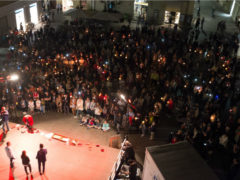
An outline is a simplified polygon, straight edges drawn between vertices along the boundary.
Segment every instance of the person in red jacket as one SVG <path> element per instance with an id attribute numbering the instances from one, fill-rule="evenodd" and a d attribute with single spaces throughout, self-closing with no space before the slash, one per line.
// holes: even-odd
<path id="1" fill-rule="evenodd" d="M 34 124 L 33 117 L 31 115 L 24 113 L 23 121 L 24 123 L 27 127 L 29 131 L 29 132 L 33 132 L 33 122 Z"/>
<path id="2" fill-rule="evenodd" d="M 171 97 L 167 102 L 167 106 L 170 112 L 173 108 L 173 101 Z"/>

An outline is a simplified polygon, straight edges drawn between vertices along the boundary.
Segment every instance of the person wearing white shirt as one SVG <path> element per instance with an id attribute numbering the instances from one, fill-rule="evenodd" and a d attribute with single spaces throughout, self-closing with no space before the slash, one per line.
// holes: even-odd
<path id="1" fill-rule="evenodd" d="M 69 104 L 72 111 L 72 113 L 74 116 L 74 118 L 77 118 L 76 115 L 75 111 L 76 113 L 76 100 L 75 96 L 72 96 L 72 98 L 70 98 L 70 104 Z"/>
<path id="2" fill-rule="evenodd" d="M 34 111 L 34 102 L 31 98 L 28 102 L 28 110 L 33 113 Z"/>
<path id="3" fill-rule="evenodd" d="M 10 147 L 11 143 L 8 141 L 6 144 L 5 150 L 7 155 L 10 160 L 10 167 L 13 168 L 14 168 L 14 164 L 13 161 L 15 158 L 12 153 L 12 151 Z"/>
<path id="4" fill-rule="evenodd" d="M 39 113 L 40 112 L 41 106 L 41 102 L 38 98 L 36 101 L 36 109 Z"/>
<path id="5" fill-rule="evenodd" d="M 88 97 L 85 102 L 85 111 L 88 113 L 86 114 L 90 114 L 90 99 Z"/>
<path id="6" fill-rule="evenodd" d="M 100 103 L 97 103 L 94 110 L 95 117 L 99 119 L 101 115 L 102 111 L 102 109 L 99 104 Z"/>
<path id="7" fill-rule="evenodd" d="M 81 115 L 84 109 L 83 100 L 80 96 L 77 100 L 76 105 L 77 113 L 76 111 L 76 115 L 77 117 L 80 113 Z"/>

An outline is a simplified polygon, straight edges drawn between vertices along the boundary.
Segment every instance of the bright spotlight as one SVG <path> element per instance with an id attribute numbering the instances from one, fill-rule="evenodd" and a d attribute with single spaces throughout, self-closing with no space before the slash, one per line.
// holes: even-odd
<path id="1" fill-rule="evenodd" d="M 13 81 L 17 81 L 19 78 L 20 77 L 16 74 L 12 74 L 14 75 L 10 75 L 10 79 L 9 80 Z"/>
<path id="2" fill-rule="evenodd" d="M 120 96 L 124 101 L 126 101 L 125 97 L 122 93 Z"/>

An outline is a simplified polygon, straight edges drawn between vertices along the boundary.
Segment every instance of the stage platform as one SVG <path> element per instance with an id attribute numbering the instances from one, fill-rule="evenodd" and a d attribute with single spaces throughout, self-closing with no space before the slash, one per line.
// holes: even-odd
<path id="1" fill-rule="evenodd" d="M 33 179 L 50 180 L 107 180 L 111 173 L 112 168 L 116 160 L 120 150 L 108 147 L 90 143 L 80 139 L 74 139 L 77 145 L 75 145 L 50 138 L 54 132 L 46 132 L 42 130 L 37 131 L 35 130 L 33 134 L 27 132 L 25 128 L 21 125 L 17 126 L 15 123 L 10 123 L 11 129 L 7 134 L 3 142 L 0 147 L 0 180 L 6 180 L 10 179 L 21 180 L 26 179 L 26 175 L 21 160 L 21 154 L 23 150 L 26 150 L 28 156 L 29 156 L 33 174 Z M 48 152 L 46 166 L 46 171 L 44 175 L 40 176 L 38 169 L 36 156 L 40 143 L 43 143 Z M 6 141 L 11 141 L 11 148 L 16 159 L 14 162 L 16 168 L 11 173 L 9 160 L 5 152 Z"/>

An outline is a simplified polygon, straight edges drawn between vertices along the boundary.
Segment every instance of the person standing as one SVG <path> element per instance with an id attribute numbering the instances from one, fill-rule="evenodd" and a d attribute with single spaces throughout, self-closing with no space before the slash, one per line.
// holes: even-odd
<path id="1" fill-rule="evenodd" d="M 90 115 L 93 116 L 95 111 L 96 104 L 94 99 L 92 99 L 92 101 L 90 103 Z"/>
<path id="2" fill-rule="evenodd" d="M 199 29 L 200 21 L 200 17 L 198 17 L 196 21 L 195 28 L 196 29 L 198 30 Z"/>
<path id="3" fill-rule="evenodd" d="M 214 19 L 215 15 L 215 7 L 213 5 L 212 10 L 212 16 Z"/>
<path id="4" fill-rule="evenodd" d="M 117 134 L 120 134 L 120 130 L 122 122 L 122 116 L 120 112 L 117 113 L 116 122 Z"/>
<path id="5" fill-rule="evenodd" d="M 44 98 L 42 98 L 40 99 L 41 103 L 40 110 L 41 114 L 45 114 L 46 110 L 46 105 L 45 107 L 46 102 Z"/>
<path id="6" fill-rule="evenodd" d="M 60 5 L 59 2 L 56 6 L 57 12 L 58 15 L 60 11 Z"/>
<path id="7" fill-rule="evenodd" d="M 51 110 L 56 111 L 56 99 L 57 97 L 55 92 L 53 90 L 51 93 L 51 97 L 50 108 Z"/>
<path id="8" fill-rule="evenodd" d="M 169 18 L 169 22 L 170 26 L 171 26 L 173 18 L 171 14 Z"/>
<path id="9" fill-rule="evenodd" d="M 62 105 L 62 100 L 61 95 L 58 95 L 55 102 L 56 102 L 57 112 L 62 112 L 63 107 L 62 109 L 62 107 L 63 103 Z"/>
<path id="10" fill-rule="evenodd" d="M 3 124 L 3 128 L 2 126 L 4 134 L 6 134 L 5 125 L 6 127 L 8 132 L 10 129 L 8 124 L 9 118 L 9 113 L 6 109 L 5 107 L 2 107 L 1 113 Z"/>
<path id="11" fill-rule="evenodd" d="M 24 169 L 26 173 L 27 177 L 29 173 L 28 172 L 27 168 L 29 168 L 30 174 L 31 172 L 31 176 L 33 179 L 32 171 L 30 163 L 30 159 L 29 158 L 26 154 L 26 153 L 25 149 L 23 152 L 22 150 L 21 160 L 22 158 L 22 164 L 24 165 Z"/>
<path id="12" fill-rule="evenodd" d="M 100 105 L 98 104 L 100 103 L 96 103 L 95 109 L 94 111 L 95 119 L 96 117 L 99 121 L 100 116 L 101 118 L 102 109 Z"/>
<path id="13" fill-rule="evenodd" d="M 51 14 L 52 16 L 52 21 L 54 21 L 55 13 L 53 10 Z"/>
<path id="14" fill-rule="evenodd" d="M 138 127 L 140 128 L 142 133 L 141 136 L 142 137 L 144 137 L 146 133 L 146 126 L 145 121 L 142 121 L 141 125 Z M 147 119 L 146 117 L 145 119 Z"/>
<path id="15" fill-rule="evenodd" d="M 12 153 L 12 151 L 10 147 L 11 145 L 12 144 L 8 141 L 6 144 L 5 150 L 8 157 L 9 157 L 10 161 L 10 167 L 13 168 L 14 168 L 14 165 L 13 160 L 15 159 Z"/>
<path id="16" fill-rule="evenodd" d="M 20 31 L 23 31 L 23 26 L 21 21 L 20 26 Z"/>
<path id="17" fill-rule="evenodd" d="M 154 140 L 156 129 L 156 125 L 154 121 L 153 121 L 150 127 L 150 140 Z"/>
<path id="18" fill-rule="evenodd" d="M 40 99 L 37 99 L 36 102 L 36 108 L 37 112 L 40 112 L 41 110 L 41 103 Z"/>
<path id="19" fill-rule="evenodd" d="M 79 96 L 78 100 L 77 98 L 76 106 L 77 112 L 76 113 L 77 118 L 79 114 L 82 115 L 84 108 L 84 103 L 83 99 Z"/>
<path id="20" fill-rule="evenodd" d="M 75 95 L 74 97 L 71 93 L 70 97 L 72 97 L 70 99 L 70 103 L 69 103 L 72 113 L 75 119 L 76 117 L 77 119 L 76 112 L 76 100 Z"/>
<path id="21" fill-rule="evenodd" d="M 34 102 L 31 98 L 28 102 L 28 110 L 30 113 L 34 113 L 34 109 L 35 105 L 34 107 Z"/>
<path id="22" fill-rule="evenodd" d="M 44 101 L 45 99 L 45 112 L 50 110 L 51 98 L 51 96 L 47 90 L 45 93 Z"/>
<path id="23" fill-rule="evenodd" d="M 197 16 L 200 17 L 200 5 L 199 5 L 197 13 Z"/>
<path id="24" fill-rule="evenodd" d="M 87 96 L 86 102 L 85 100 L 84 108 L 86 112 L 86 113 L 90 115 L 91 113 L 90 107 L 90 103 L 91 103 L 89 98 Z"/>
<path id="25" fill-rule="evenodd" d="M 201 30 L 203 30 L 204 23 L 205 19 L 206 18 L 202 17 L 201 24 Z"/>
<path id="26" fill-rule="evenodd" d="M 69 113 L 69 98 L 67 94 L 65 94 L 62 99 L 62 102 L 63 112 L 67 114 Z"/>
<path id="27" fill-rule="evenodd" d="M 47 149 L 43 149 L 43 144 L 40 144 L 40 149 L 37 154 L 36 159 L 38 159 L 38 167 L 40 175 L 44 174 L 45 170 L 45 165 L 46 159 Z M 41 171 L 41 166 L 42 164 L 43 171 Z"/>
<path id="28" fill-rule="evenodd" d="M 20 102 L 21 106 L 21 110 L 23 111 L 27 111 L 28 108 L 26 100 L 23 98 L 22 98 Z"/>

